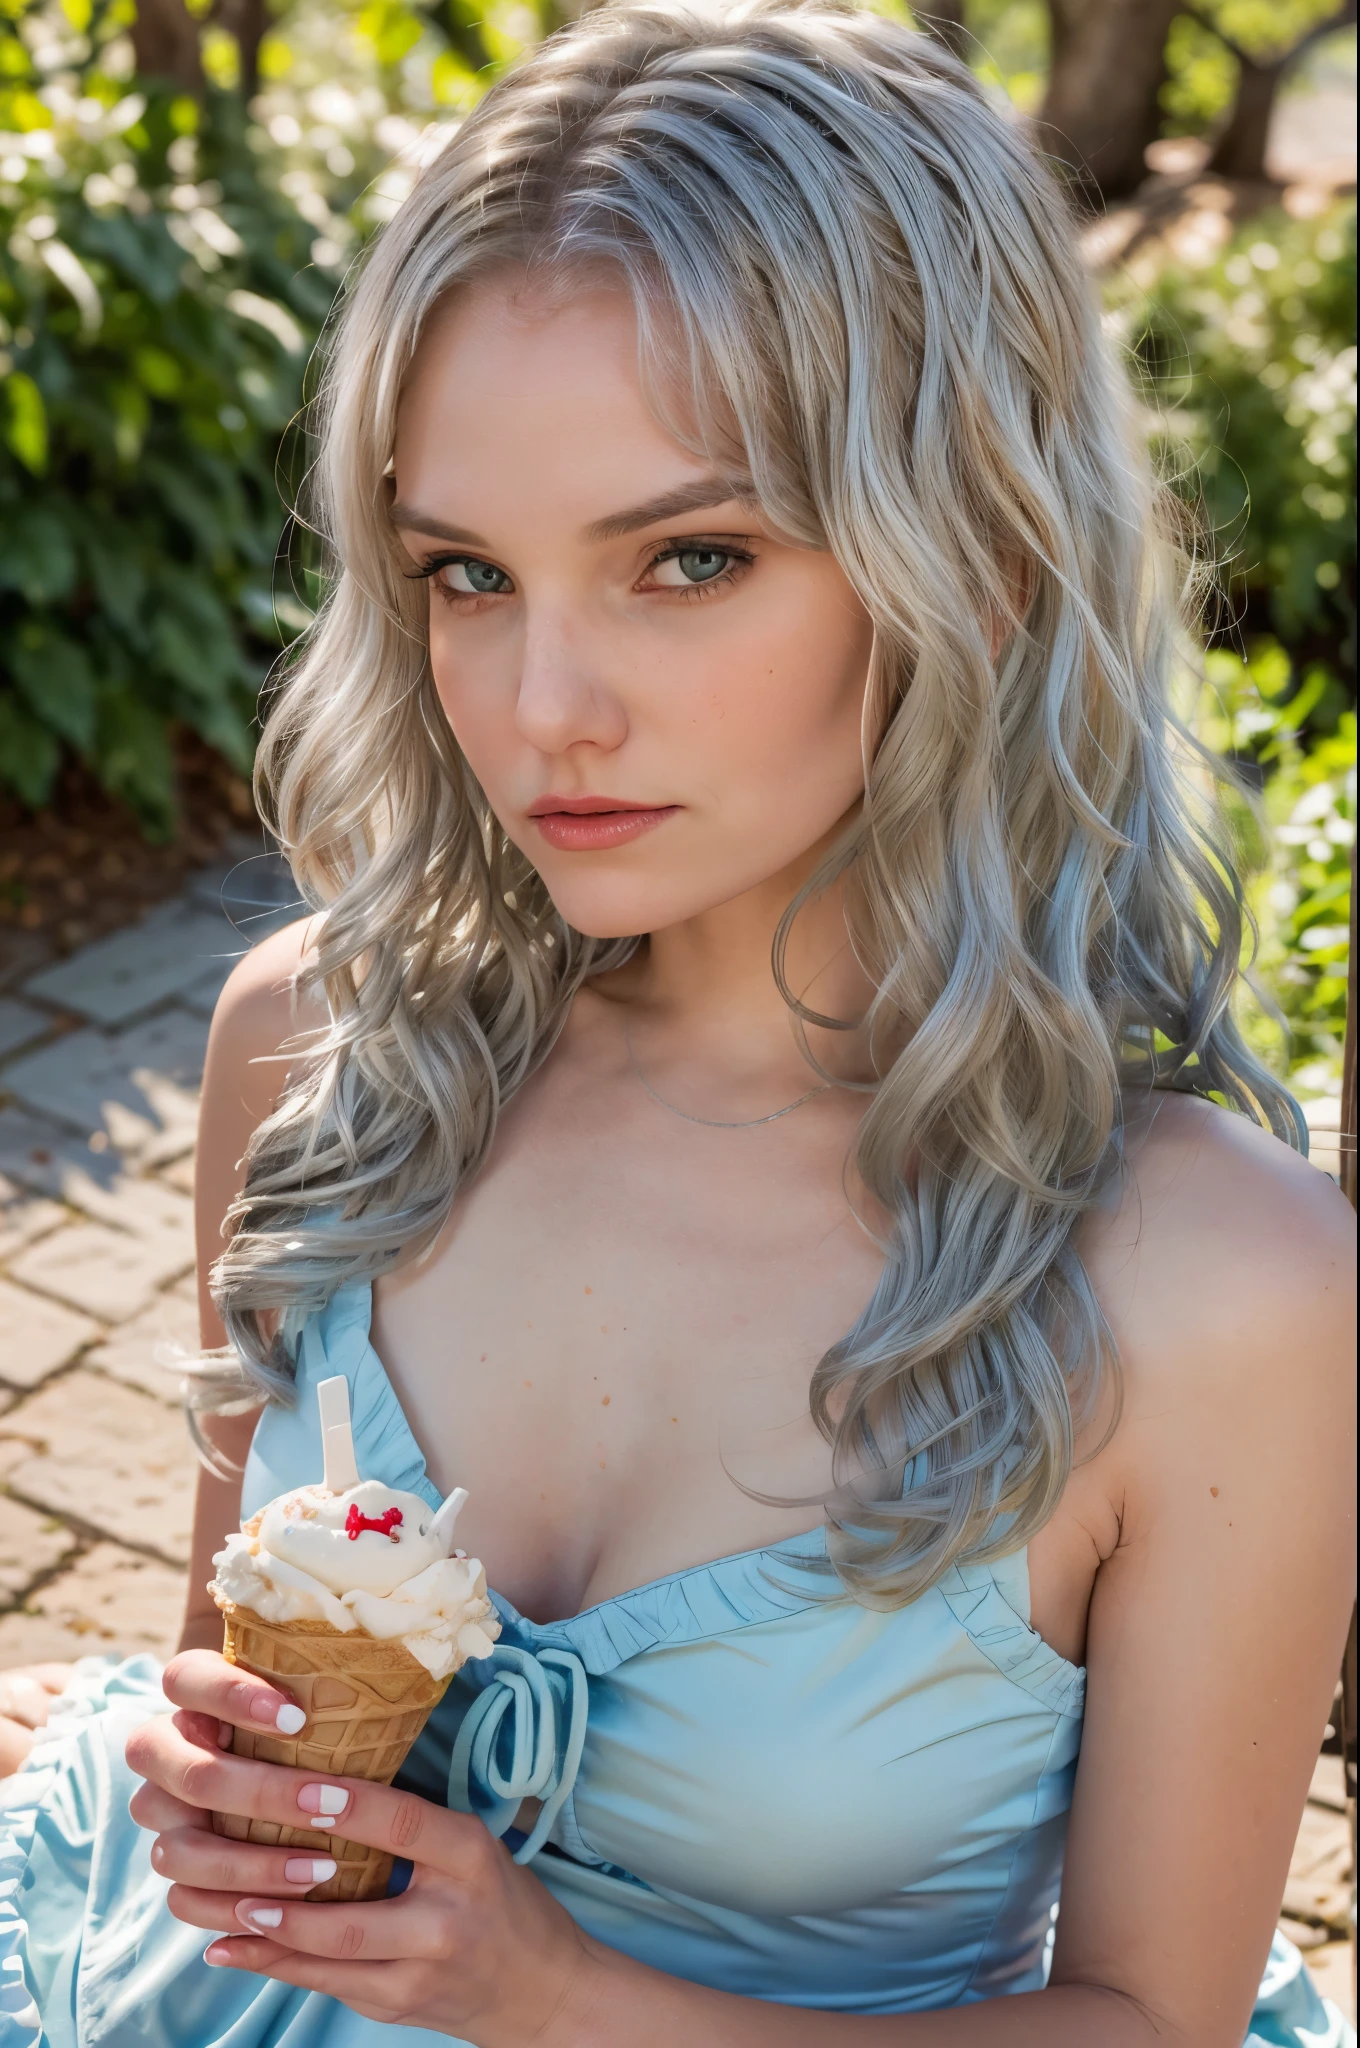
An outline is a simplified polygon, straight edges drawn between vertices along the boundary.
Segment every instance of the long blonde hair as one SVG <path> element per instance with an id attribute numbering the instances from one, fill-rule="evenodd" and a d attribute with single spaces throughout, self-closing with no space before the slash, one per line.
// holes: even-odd
<path id="1" fill-rule="evenodd" d="M 1075 1432 L 1116 1365 L 1072 1232 L 1117 1163 L 1130 1088 L 1209 1091 L 1294 1141 L 1297 1113 L 1242 1042 L 1228 1010 L 1244 935 L 1237 885 L 1194 813 L 1167 704 L 1181 582 L 1119 376 L 1109 363 L 1063 196 L 1020 131 L 939 45 L 869 12 L 795 0 L 647 0 L 589 12 L 487 93 L 378 241 L 344 307 L 323 383 L 316 517 L 332 554 L 330 593 L 272 708 L 259 758 L 262 799 L 319 923 L 315 961 L 333 1021 L 303 1076 L 253 1138 L 232 1240 L 214 1269 L 214 1293 L 250 1381 L 286 1401 L 298 1317 L 435 1232 L 493 1140 L 499 1108 L 549 1052 L 581 981 L 621 962 L 633 941 L 596 941 L 569 928 L 490 810 L 440 711 L 430 676 L 421 597 L 407 581 L 385 511 L 397 405 L 425 321 L 448 292 L 506 263 L 558 282 L 610 265 L 634 296 L 650 390 L 673 432 L 750 476 L 763 511 L 789 537 L 833 552 L 874 621 L 873 748 L 861 817 L 833 865 L 853 868 L 886 1065 L 857 1134 L 856 1167 L 893 1224 L 882 1280 L 859 1319 L 812 1375 L 811 1411 L 833 1447 L 832 1550 L 847 1590 L 875 1604 L 911 1600 L 956 1563 L 1019 1547 L 1054 1509 L 1071 1466 Z"/>

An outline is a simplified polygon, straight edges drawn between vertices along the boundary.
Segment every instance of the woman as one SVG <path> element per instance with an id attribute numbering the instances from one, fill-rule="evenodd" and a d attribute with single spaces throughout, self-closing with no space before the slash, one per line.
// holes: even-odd
<path id="1" fill-rule="evenodd" d="M 1297 1112 L 1243 1045 L 1228 1012 L 1242 932 L 1230 874 L 1199 826 L 1166 711 L 1176 579 L 1055 187 L 958 64 L 873 15 L 758 3 L 596 11 L 488 95 L 382 238 L 348 303 L 330 364 L 320 481 L 336 569 L 330 598 L 265 732 L 261 786 L 315 915 L 260 946 L 234 973 L 212 1029 L 199 1153 L 206 1333 L 235 1347 L 199 1376 L 218 1476 L 203 1479 L 186 1649 L 160 1672 L 83 1670 L 11 1791 L 15 1859 L 28 1841 L 28 1984 L 51 2042 L 359 2048 L 444 2035 L 490 2048 L 578 2044 L 1221 2044 L 1342 2039 L 1281 1944 L 1251 2017 L 1347 1621 L 1347 1210 L 1297 1153 Z M 470 1489 L 459 1539 L 487 1565 L 503 1628 L 493 1657 L 465 1666 L 391 1791 L 232 1757 L 231 1726 L 272 1725 L 292 1702 L 219 1658 L 208 1561 L 239 1517 L 320 1470 L 314 1382 L 346 1375 L 364 1474 L 426 1495 Z M 326 1861 L 215 1837 L 214 1808 L 281 1822 L 309 1813 L 407 1859 L 408 1888 L 362 1907 L 302 1903 Z M 501 1733 L 491 1754 L 456 1739 L 490 1691 Z"/>

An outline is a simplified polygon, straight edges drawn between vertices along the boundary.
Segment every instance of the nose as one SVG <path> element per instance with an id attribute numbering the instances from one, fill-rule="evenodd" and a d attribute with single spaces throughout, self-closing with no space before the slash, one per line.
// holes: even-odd
<path id="1" fill-rule="evenodd" d="M 563 608 L 555 607 L 526 622 L 516 708 L 516 728 L 526 741 L 544 755 L 559 756 L 584 743 L 610 752 L 620 746 L 627 734 L 628 721 L 622 701 L 607 679 L 605 662 L 595 658 L 591 635 Z"/>

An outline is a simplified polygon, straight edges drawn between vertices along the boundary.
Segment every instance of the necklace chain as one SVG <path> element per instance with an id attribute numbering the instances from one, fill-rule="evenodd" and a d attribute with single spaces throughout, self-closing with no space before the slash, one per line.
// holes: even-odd
<path id="1" fill-rule="evenodd" d="M 822 1084 L 809 1090 L 794 1101 L 767 1115 L 751 1119 L 737 1120 L 720 1120 L 695 1116 L 676 1107 L 660 1096 L 647 1080 L 638 1063 L 629 1032 L 625 1026 L 624 1036 L 632 1070 L 646 1093 L 654 1102 L 677 1118 L 707 1128 L 730 1129 L 752 1128 L 779 1120 L 816 1097 L 830 1091 L 831 1084 Z"/>

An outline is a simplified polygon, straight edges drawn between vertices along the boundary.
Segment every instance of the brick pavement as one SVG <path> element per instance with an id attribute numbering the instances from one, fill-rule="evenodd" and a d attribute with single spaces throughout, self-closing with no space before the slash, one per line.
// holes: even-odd
<path id="1" fill-rule="evenodd" d="M 0 1667 L 100 1653 L 169 1653 L 181 1620 L 195 1465 L 178 1405 L 178 1372 L 156 1355 L 197 1341 L 190 1198 L 196 1098 L 212 1005 L 225 976 L 250 939 L 292 914 L 291 885 L 275 860 L 253 858 L 198 878 L 180 901 L 160 906 L 137 925 L 0 990 Z M 1315 1975 L 1343 2010 L 1349 2010 L 1349 1842 L 1338 1758 L 1321 1757 L 1294 1857 L 1282 1924 L 1306 1950 Z"/>
<path id="2" fill-rule="evenodd" d="M 200 874 L 180 899 L 160 906 L 135 926 L 0 987 L 0 1666 L 100 1653 L 169 1652 L 183 1607 L 195 1466 L 180 1410 L 173 1348 L 197 1346 L 191 1189 L 197 1094 L 212 1007 L 227 972 L 253 938 L 296 911 L 282 866 L 247 841 L 229 867 Z"/>

